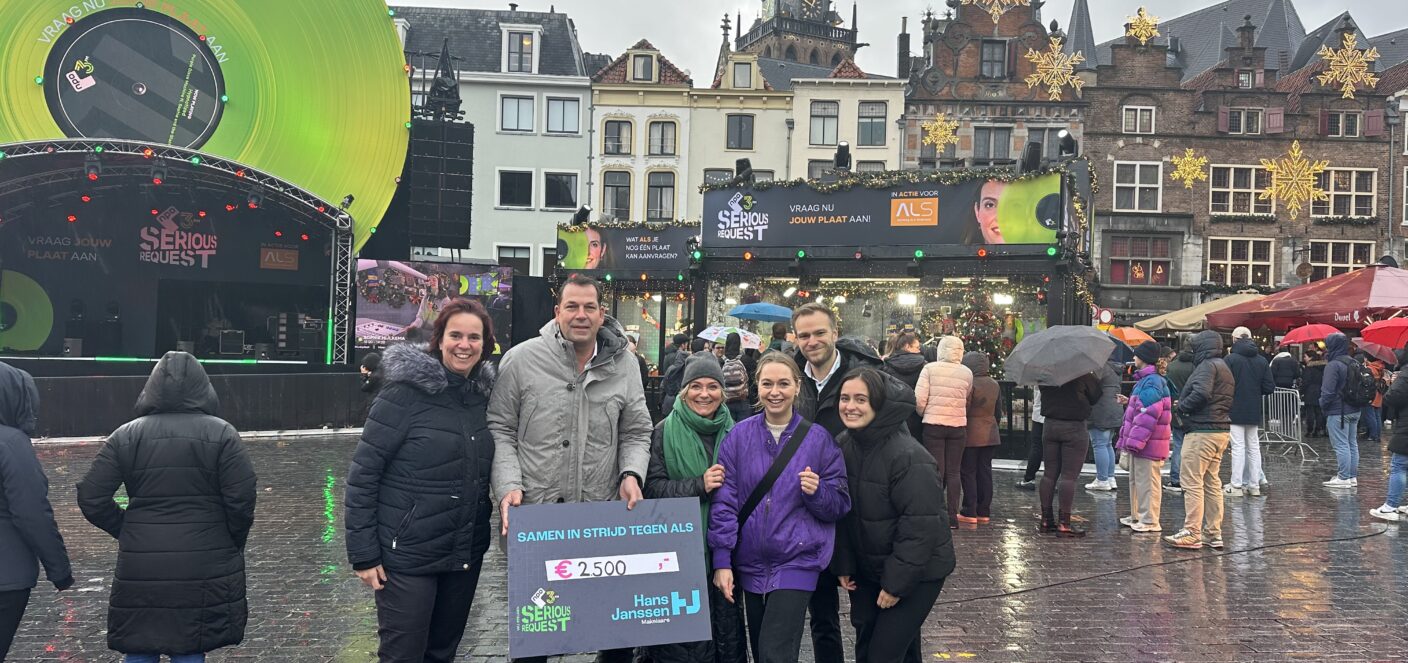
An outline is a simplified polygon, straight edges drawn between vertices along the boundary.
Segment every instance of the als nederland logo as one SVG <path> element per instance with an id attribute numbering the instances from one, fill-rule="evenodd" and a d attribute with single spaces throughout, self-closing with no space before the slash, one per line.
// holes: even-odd
<path id="1" fill-rule="evenodd" d="M 895 227 L 934 227 L 939 225 L 939 201 L 937 197 L 920 197 L 916 198 L 896 198 L 891 200 L 891 213 L 890 226 Z"/>
<path id="2" fill-rule="evenodd" d="M 86 56 L 81 60 L 76 61 L 73 71 L 68 72 L 65 77 L 76 92 L 82 92 L 96 85 L 96 80 L 92 75 L 95 68 L 91 62 L 90 57 Z"/>
<path id="3" fill-rule="evenodd" d="M 572 611 L 570 607 L 558 604 L 559 597 L 556 592 L 540 588 L 531 597 L 532 605 L 521 606 L 516 615 L 516 624 L 519 632 L 532 633 L 565 632 L 572 617 Z"/>
<path id="4" fill-rule="evenodd" d="M 722 239 L 757 241 L 763 240 L 763 233 L 769 229 L 769 214 L 753 210 L 758 202 L 753 193 L 745 194 L 737 191 L 728 202 L 729 209 L 719 211 L 717 217 L 717 238 Z"/>
<path id="5" fill-rule="evenodd" d="M 217 254 L 219 236 L 213 233 L 190 231 L 200 221 L 193 213 L 179 211 L 174 207 L 169 207 L 154 218 L 156 226 L 143 226 L 139 232 L 140 239 L 138 257 L 140 261 L 155 264 L 209 269 L 210 259 Z"/>

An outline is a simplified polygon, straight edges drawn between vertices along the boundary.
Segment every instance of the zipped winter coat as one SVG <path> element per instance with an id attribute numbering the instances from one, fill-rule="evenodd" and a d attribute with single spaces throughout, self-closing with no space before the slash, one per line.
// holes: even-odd
<path id="1" fill-rule="evenodd" d="M 846 430 L 839 439 L 847 471 L 852 508 L 837 526 L 836 547 L 830 569 L 833 575 L 859 577 L 880 585 L 886 592 L 903 599 L 917 584 L 946 578 L 956 566 L 943 489 L 933 457 L 909 433 L 904 423 L 914 407 L 913 392 L 897 379 L 888 379 L 883 406 L 867 428 L 860 431 Z"/>
<path id="2" fill-rule="evenodd" d="M 247 618 L 244 548 L 255 516 L 256 476 L 234 427 L 216 416 L 219 400 L 205 372 L 193 356 L 183 352 L 168 352 L 157 364 L 138 399 L 135 420 L 117 429 L 107 440 L 77 488 L 78 503 L 86 519 L 118 540 L 118 557 L 109 602 L 107 643 L 111 649 L 125 653 L 199 654 L 243 641 Z M 118 487 L 124 485 L 129 502 L 125 510 L 112 500 Z"/>
<path id="3" fill-rule="evenodd" d="M 1194 370 L 1180 391 L 1176 408 L 1186 432 L 1226 432 L 1230 430 L 1230 412 L 1235 396 L 1235 388 L 1233 375 L 1222 357 L 1223 347 L 1221 336 L 1216 331 L 1206 330 L 1195 335 L 1191 342 L 1194 359 Z"/>
<path id="4" fill-rule="evenodd" d="M 38 392 L 35 382 L 28 373 L 0 362 L 0 592 L 34 588 L 37 582 L 39 565 L 43 565 L 47 577 L 58 589 L 66 589 L 74 583 L 70 562 L 48 499 L 48 482 L 31 442 L 37 428 Z"/>
<path id="5" fill-rule="evenodd" d="M 1194 367 L 1193 358 L 1193 352 L 1186 350 L 1179 353 L 1174 360 L 1169 363 L 1166 374 L 1174 400 L 1177 400 L 1182 389 L 1191 375 Z"/>
<path id="6" fill-rule="evenodd" d="M 1273 382 L 1277 388 L 1294 388 L 1297 380 L 1301 378 L 1303 372 L 1300 363 L 1288 352 L 1279 352 L 1270 363 L 1270 368 Z"/>
<path id="7" fill-rule="evenodd" d="M 898 352 L 884 359 L 884 363 L 889 373 L 901 380 L 913 391 L 917 385 L 920 374 L 928 362 L 922 353 L 916 352 L 912 353 Z"/>
<path id="8" fill-rule="evenodd" d="M 739 586 L 750 593 L 765 594 L 779 589 L 815 591 L 819 575 L 831 562 L 835 538 L 835 525 L 851 508 L 844 460 L 837 442 L 820 425 L 812 425 L 796 452 L 739 532 L 738 513 L 803 420 L 796 414 L 777 441 L 768 430 L 763 413 L 738 423 L 723 441 L 718 461 L 725 467 L 725 481 L 713 496 L 707 540 L 715 569 L 733 569 Z M 797 476 L 808 466 L 819 476 L 819 487 L 813 495 L 803 494 Z"/>
<path id="9" fill-rule="evenodd" d="M 1319 397 L 1319 402 L 1326 416 L 1341 415 L 1358 412 L 1359 408 L 1353 407 L 1345 404 L 1341 393 L 1345 383 L 1349 378 L 1349 363 L 1354 361 L 1349 356 L 1349 340 L 1343 333 L 1330 334 L 1325 340 L 1326 352 L 1326 364 Z"/>
<path id="10" fill-rule="evenodd" d="M 997 381 L 990 376 L 991 363 L 987 353 L 972 351 L 964 354 L 962 364 L 971 370 L 974 376 L 974 380 L 966 416 L 967 420 L 967 447 L 977 447 L 998 446 L 1001 442 L 997 419 L 1000 406 L 1001 389 Z"/>
<path id="11" fill-rule="evenodd" d="M 1389 450 L 1394 453 L 1408 455 L 1408 366 L 1399 370 L 1395 379 L 1384 396 L 1382 405 L 1384 419 L 1393 421 L 1392 434 L 1388 444 Z"/>
<path id="12" fill-rule="evenodd" d="M 597 333 L 597 355 L 579 372 L 575 349 L 561 334 L 555 319 L 542 327 L 540 336 L 512 347 L 501 359 L 499 377 L 490 400 L 488 418 L 496 449 L 493 462 L 492 490 L 496 504 L 512 490 L 523 490 L 523 504 L 617 500 L 621 476 L 630 471 L 644 482 L 648 468 L 652 425 L 636 361 L 627 348 L 623 330 L 610 316 Z"/>
<path id="13" fill-rule="evenodd" d="M 1124 365 L 1113 362 L 1107 362 L 1103 368 L 1095 373 L 1100 382 L 1101 398 L 1093 404 L 1088 427 L 1105 430 L 1115 430 L 1121 428 L 1124 413 L 1118 401 L 1122 386 L 1121 375 Z"/>
<path id="14" fill-rule="evenodd" d="M 1172 402 L 1167 382 L 1155 365 L 1147 365 L 1136 373 L 1137 381 L 1131 393 L 1125 412 L 1116 448 L 1139 457 L 1155 461 L 1167 460 L 1170 456 L 1172 432 L 1171 428 Z"/>
<path id="15" fill-rule="evenodd" d="M 389 574 L 428 575 L 467 569 L 481 560 L 489 545 L 492 505 L 489 499 L 489 477 L 496 447 L 487 425 L 487 405 L 497 372 L 494 365 L 481 360 L 467 378 L 450 371 L 423 347 L 401 343 L 386 350 L 382 363 L 387 383 L 374 402 L 348 471 L 345 520 L 348 560 L 357 571 L 382 565 Z"/>
<path id="16" fill-rule="evenodd" d="M 1235 341 L 1225 360 L 1235 382 L 1234 401 L 1229 413 L 1231 424 L 1261 426 L 1263 411 L 1263 396 L 1274 393 L 1276 387 L 1268 362 L 1259 352 L 1255 343 L 1249 339 L 1243 338 Z"/>
<path id="17" fill-rule="evenodd" d="M 868 346 L 851 337 L 839 338 L 836 344 L 840 365 L 821 393 L 817 392 L 815 380 L 805 375 L 807 360 L 799 348 L 793 357 L 800 368 L 805 369 L 795 407 L 798 414 L 820 426 L 834 437 L 843 430 L 838 409 L 839 392 L 842 379 L 849 371 L 859 366 L 867 366 L 883 371 L 887 370 L 883 362 Z"/>
<path id="18" fill-rule="evenodd" d="M 968 402 L 973 385 L 973 372 L 961 363 L 964 352 L 962 341 L 955 336 L 945 336 L 938 345 L 938 360 L 925 366 L 920 375 L 916 388 L 916 404 L 924 423 L 954 427 L 963 427 L 967 425 Z"/>

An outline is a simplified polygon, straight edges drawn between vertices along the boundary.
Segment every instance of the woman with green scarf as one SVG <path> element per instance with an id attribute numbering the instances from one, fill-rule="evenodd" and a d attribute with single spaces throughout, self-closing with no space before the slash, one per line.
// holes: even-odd
<path id="1" fill-rule="evenodd" d="M 723 373 L 717 358 L 708 354 L 689 357 L 683 370 L 682 387 L 671 414 L 655 427 L 652 437 L 650 462 L 644 493 L 646 499 L 696 497 L 700 502 L 704 532 L 707 528 L 711 494 L 724 482 L 724 469 L 717 460 L 720 443 L 732 428 L 734 421 L 724 403 Z M 727 598 L 709 582 L 713 640 L 647 647 L 648 658 L 655 663 L 747 663 L 747 650 L 740 596 Z M 713 569 L 708 569 L 708 577 L 712 579 Z"/>

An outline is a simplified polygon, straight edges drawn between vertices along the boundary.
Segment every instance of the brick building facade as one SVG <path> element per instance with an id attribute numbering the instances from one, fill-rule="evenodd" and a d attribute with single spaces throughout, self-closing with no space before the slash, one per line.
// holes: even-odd
<path id="1" fill-rule="evenodd" d="M 1281 72 L 1256 40 L 1256 28 L 1247 16 L 1217 65 L 1187 80 L 1167 42 L 1142 45 L 1134 37 L 1113 45 L 1098 69 L 1096 83 L 1085 90 L 1084 150 L 1095 166 L 1100 189 L 1092 206 L 1096 216 L 1095 268 L 1099 271 L 1097 302 L 1116 311 L 1122 324 L 1248 287 L 1276 289 L 1336 274 L 1370 263 L 1396 248 L 1392 187 L 1403 188 L 1390 170 L 1391 130 L 1384 92 L 1360 88 L 1353 99 L 1343 99 L 1338 88 L 1322 86 L 1315 77 L 1325 66 L 1318 58 L 1296 72 Z M 1297 140 L 1306 160 L 1329 162 L 1318 182 L 1331 199 L 1307 202 L 1294 218 L 1286 201 L 1260 199 L 1271 177 L 1260 161 L 1284 159 Z M 1190 184 L 1173 178 L 1176 162 L 1189 151 L 1206 159 Z M 1344 23 L 1340 32 L 1357 30 L 1352 23 Z"/>

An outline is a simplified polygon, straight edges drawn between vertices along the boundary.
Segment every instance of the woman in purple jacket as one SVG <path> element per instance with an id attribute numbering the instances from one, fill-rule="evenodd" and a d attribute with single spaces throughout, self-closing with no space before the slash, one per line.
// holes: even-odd
<path id="1" fill-rule="evenodd" d="M 1130 527 L 1137 533 L 1156 533 L 1161 531 L 1159 520 L 1162 487 L 1160 475 L 1163 464 L 1170 454 L 1172 405 L 1168 382 L 1157 372 L 1158 346 L 1154 341 L 1146 341 L 1135 349 L 1136 383 L 1131 393 L 1120 432 L 1117 447 L 1130 456 L 1131 515 L 1120 520 L 1121 524 Z"/>
<path id="2" fill-rule="evenodd" d="M 795 362 L 783 353 L 769 353 L 761 358 L 756 372 L 761 413 L 738 423 L 723 441 L 717 462 L 725 467 L 724 484 L 714 492 L 707 537 L 715 568 L 714 583 L 726 597 L 734 596 L 735 573 L 743 590 L 749 638 L 756 663 L 797 663 L 805 616 L 820 573 L 829 566 L 833 550 L 835 525 L 850 509 L 846 469 L 839 447 L 823 427 L 810 425 L 792 411 L 803 377 Z M 741 511 L 800 427 L 806 429 L 794 454 L 750 514 Z"/>

